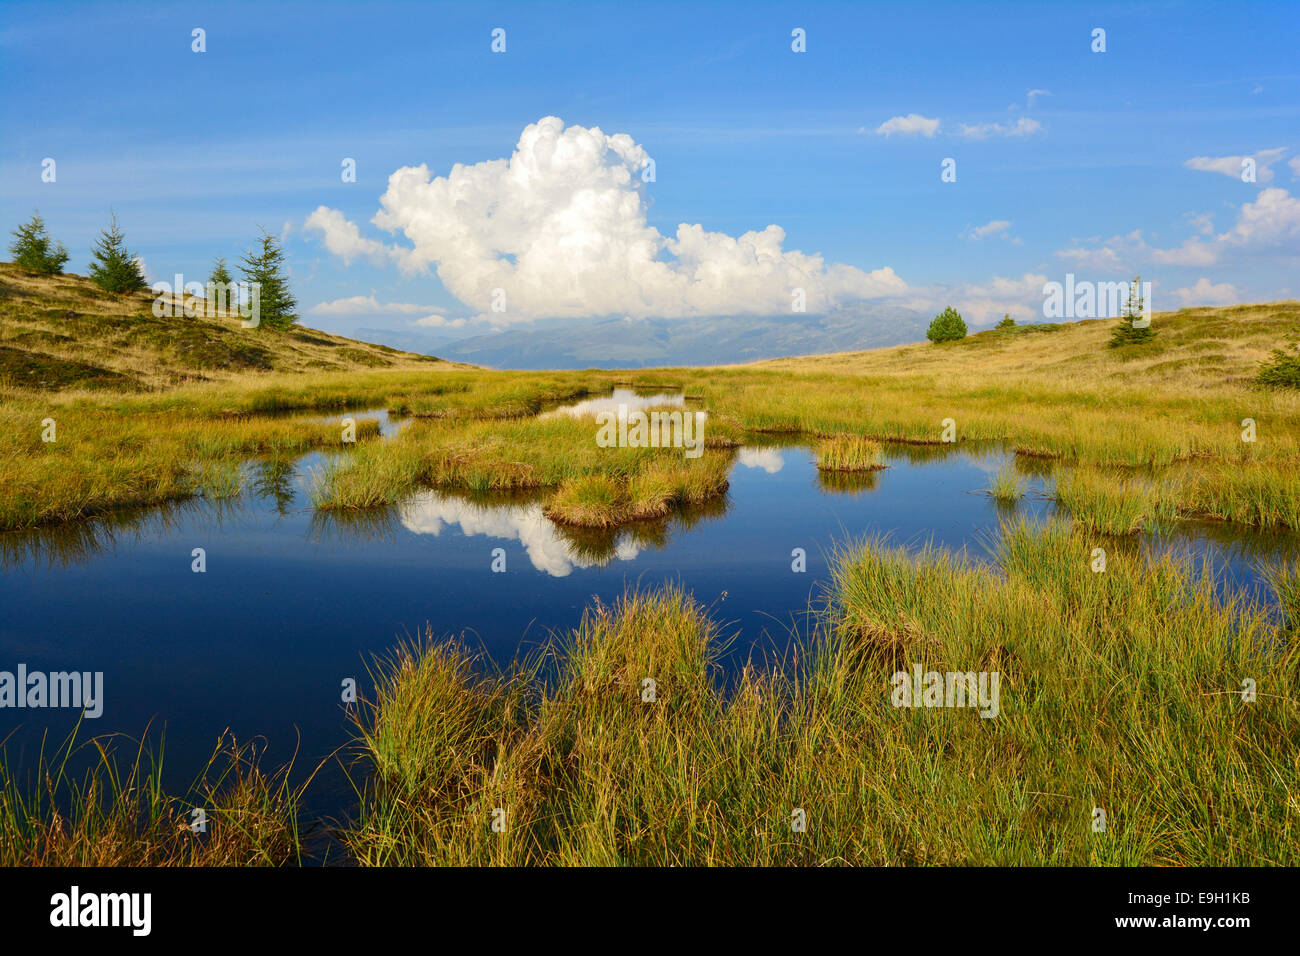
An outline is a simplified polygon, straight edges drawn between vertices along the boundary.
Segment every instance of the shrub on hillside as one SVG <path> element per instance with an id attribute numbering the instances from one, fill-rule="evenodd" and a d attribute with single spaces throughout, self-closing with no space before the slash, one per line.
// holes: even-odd
<path id="1" fill-rule="evenodd" d="M 28 222 L 21 225 L 13 232 L 15 240 L 9 248 L 15 263 L 26 272 L 41 275 L 60 274 L 63 266 L 70 256 L 62 243 L 53 244 L 47 233 L 43 218 L 37 212 Z"/>
<path id="2" fill-rule="evenodd" d="M 967 333 L 967 328 L 961 316 L 956 310 L 949 306 L 934 318 L 928 328 L 926 335 L 929 340 L 936 343 L 958 340 L 964 338 Z"/>
<path id="3" fill-rule="evenodd" d="M 1016 322 L 1008 314 L 1004 314 L 1004 318 L 994 327 L 999 330 L 1015 329 L 1017 326 Z"/>
<path id="4" fill-rule="evenodd" d="M 1300 389 L 1300 354 L 1291 354 L 1281 349 L 1273 349 L 1271 359 L 1262 364 L 1254 380 L 1260 385 Z"/>

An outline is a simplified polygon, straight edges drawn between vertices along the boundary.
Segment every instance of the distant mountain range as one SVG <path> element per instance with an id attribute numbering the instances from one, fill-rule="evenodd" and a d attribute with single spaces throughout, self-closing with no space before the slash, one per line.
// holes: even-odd
<path id="1" fill-rule="evenodd" d="M 628 368 L 730 364 L 773 358 L 870 349 L 922 341 L 931 317 L 903 307 L 856 303 L 822 315 L 734 316 L 681 319 L 612 319 L 584 322 L 543 323 L 457 339 L 417 330 L 361 328 L 350 334 L 361 340 L 448 359 L 497 368 L 525 369 Z"/>

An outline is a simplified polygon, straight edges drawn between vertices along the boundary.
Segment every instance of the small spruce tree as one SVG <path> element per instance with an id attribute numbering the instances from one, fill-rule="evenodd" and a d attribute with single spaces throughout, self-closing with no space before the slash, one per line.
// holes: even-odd
<path id="1" fill-rule="evenodd" d="M 929 340 L 936 343 L 958 340 L 964 338 L 967 333 L 967 328 L 961 316 L 956 310 L 949 306 L 934 318 L 930 324 L 926 333 Z"/>
<path id="2" fill-rule="evenodd" d="M 237 294 L 229 288 L 233 280 L 230 274 L 224 257 L 218 257 L 215 261 L 212 271 L 208 279 L 206 293 L 208 315 L 214 315 L 220 312 L 229 312 L 238 306 Z"/>
<path id="3" fill-rule="evenodd" d="M 1016 322 L 1010 317 L 1009 314 L 1004 314 L 1004 319 L 999 322 L 995 328 L 1001 330 L 1017 328 Z"/>
<path id="4" fill-rule="evenodd" d="M 1142 327 L 1134 327 L 1134 322 L 1143 318 L 1144 309 L 1144 297 L 1142 293 L 1140 274 L 1131 283 L 1129 293 L 1124 304 L 1119 324 L 1114 330 L 1109 345 L 1113 347 L 1146 342 L 1154 338 L 1155 332 L 1149 325 Z"/>
<path id="5" fill-rule="evenodd" d="M 63 266 L 70 256 L 62 243 L 54 245 L 47 233 L 44 219 L 36 212 L 28 222 L 21 225 L 13 232 L 15 240 L 9 248 L 15 263 L 26 272 L 39 275 L 60 274 Z"/>
<path id="6" fill-rule="evenodd" d="M 148 285 L 137 258 L 126 249 L 123 235 L 119 227 L 115 214 L 113 214 L 109 228 L 104 230 L 92 249 L 93 257 L 89 269 L 89 277 L 100 288 L 112 293 L 123 294 L 147 289 Z"/>
<path id="7" fill-rule="evenodd" d="M 280 330 L 289 329 L 299 317 L 295 312 L 297 304 L 289 289 L 287 277 L 284 273 L 285 254 L 276 239 L 263 228 L 259 250 L 251 251 L 241 259 L 243 276 L 253 290 L 259 309 L 256 319 L 259 327 Z"/>

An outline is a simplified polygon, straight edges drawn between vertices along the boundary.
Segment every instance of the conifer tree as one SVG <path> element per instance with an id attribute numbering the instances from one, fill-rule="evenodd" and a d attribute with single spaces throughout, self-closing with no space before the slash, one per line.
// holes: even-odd
<path id="1" fill-rule="evenodd" d="M 284 272 L 285 257 L 283 251 L 275 237 L 262 229 L 260 248 L 250 252 L 241 259 L 243 277 L 249 284 L 258 306 L 258 314 L 254 317 L 259 327 L 280 330 L 286 330 L 297 321 L 298 316 L 295 312 L 297 304 L 289 289 L 287 277 Z"/>
<path id="2" fill-rule="evenodd" d="M 1143 318 L 1145 306 L 1140 274 L 1131 283 L 1129 293 L 1124 305 L 1118 326 L 1114 329 L 1109 345 L 1113 347 L 1146 342 L 1154 338 L 1155 332 L 1148 324 L 1141 327 L 1135 327 L 1134 322 Z"/>
<path id="3" fill-rule="evenodd" d="M 45 223 L 38 210 L 29 221 L 19 226 L 13 233 L 15 240 L 9 248 L 15 263 L 26 272 L 41 275 L 59 274 L 70 256 L 61 242 L 52 246 L 52 242 L 46 231 Z"/>
<path id="4" fill-rule="evenodd" d="M 936 343 L 958 340 L 964 338 L 967 333 L 967 328 L 960 314 L 949 305 L 931 321 L 926 334 L 928 339 Z"/>
<path id="5" fill-rule="evenodd" d="M 232 312 L 238 305 L 237 293 L 231 287 L 233 280 L 228 270 L 224 257 L 218 257 L 215 261 L 212 271 L 208 279 L 206 293 L 208 315 Z"/>
<path id="6" fill-rule="evenodd" d="M 147 289 L 148 285 L 137 258 L 126 249 L 123 235 L 119 227 L 115 213 L 108 228 L 104 230 L 92 249 L 93 257 L 89 269 L 89 277 L 100 288 L 112 293 L 123 294 Z"/>

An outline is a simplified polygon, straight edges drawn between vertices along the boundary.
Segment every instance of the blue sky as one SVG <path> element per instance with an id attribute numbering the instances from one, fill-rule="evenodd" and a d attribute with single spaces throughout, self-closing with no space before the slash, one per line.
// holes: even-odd
<path id="1" fill-rule="evenodd" d="M 574 310 L 574 299 L 604 314 L 659 312 L 682 317 L 722 311 L 781 311 L 780 289 L 728 252 L 727 238 L 780 225 L 776 271 L 809 269 L 815 302 L 834 305 L 860 295 L 929 310 L 951 300 L 978 322 L 1041 312 L 1043 279 L 1125 280 L 1138 270 L 1155 284 L 1155 307 L 1297 297 L 1300 284 L 1300 3 L 1028 4 L 682 4 L 625 2 L 614 4 L 3 4 L 0 18 L 0 218 L 8 231 L 37 207 L 72 254 L 68 269 L 85 273 L 90 244 L 113 208 L 152 278 L 204 279 L 215 255 L 233 260 L 253 243 L 259 224 L 284 235 L 305 323 L 340 330 L 418 322 L 458 334 Z M 427 163 L 428 178 L 447 177 L 453 165 L 510 159 L 525 129 L 546 117 L 629 137 L 655 164 L 654 182 L 607 186 L 610 200 L 632 192 L 641 208 L 574 218 L 582 181 L 524 197 L 484 174 L 474 182 L 485 207 L 519 214 L 507 235 L 472 209 L 455 227 L 495 248 L 466 261 L 444 226 L 451 208 L 418 189 L 393 213 L 420 235 L 371 223 L 394 170 Z M 548 243 L 565 222 L 599 247 L 639 223 L 670 240 L 681 223 L 702 225 L 708 240 L 692 273 L 669 247 L 647 261 L 606 276 L 590 262 L 579 277 L 536 278 L 509 313 L 493 315 L 481 291 L 535 250 L 544 273 Z M 356 226 L 368 252 L 338 255 L 343 239 L 305 224 L 322 205 Z M 649 283 L 636 269 L 653 270 L 661 283 L 634 303 L 619 290 Z M 682 293 L 704 269 L 720 283 L 710 294 Z M 1257 158 L 1256 182 L 1243 182 L 1237 171 L 1243 157 Z M 340 162 L 356 159 L 357 182 L 341 182 Z M 940 182 L 943 159 L 956 159 L 957 182 Z M 506 30 L 506 53 L 491 52 L 492 29 Z M 206 53 L 191 52 L 193 28 L 206 30 Z M 791 51 L 793 28 L 806 30 L 806 53 Z M 43 158 L 56 160 L 56 182 L 41 182 Z M 1096 27 L 1106 30 L 1106 52 L 1091 52 Z"/>

